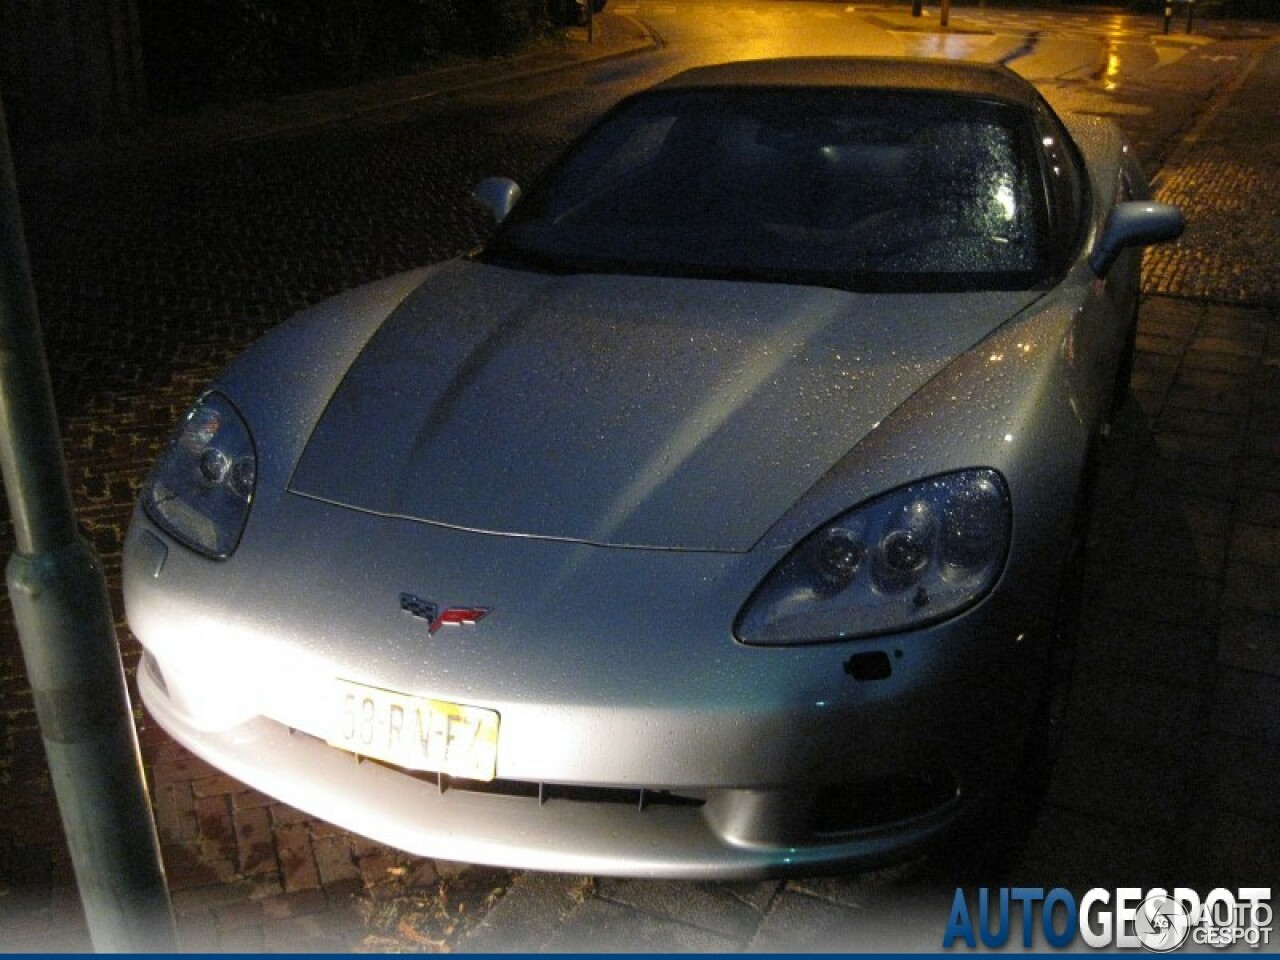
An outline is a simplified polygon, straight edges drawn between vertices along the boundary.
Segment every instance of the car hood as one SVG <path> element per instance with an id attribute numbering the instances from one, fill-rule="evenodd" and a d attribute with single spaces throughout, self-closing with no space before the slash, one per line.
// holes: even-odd
<path id="1" fill-rule="evenodd" d="M 462 261 L 434 270 L 376 331 L 334 392 L 295 469 L 291 491 L 368 512 L 496 534 L 571 540 L 603 545 L 744 552 L 839 459 L 950 361 L 1037 298 L 1035 291 L 945 295 L 859 294 L 814 287 L 660 278 L 543 275 Z"/>

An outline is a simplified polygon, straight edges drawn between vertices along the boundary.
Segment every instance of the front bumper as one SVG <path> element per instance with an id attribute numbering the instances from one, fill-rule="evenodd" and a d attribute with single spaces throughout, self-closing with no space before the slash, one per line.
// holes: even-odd
<path id="1" fill-rule="evenodd" d="M 139 514 L 125 544 L 125 591 L 130 623 L 146 650 L 138 681 L 144 704 L 162 727 L 195 754 L 258 790 L 335 824 L 419 855 L 527 869 L 633 876 L 748 878 L 872 867 L 908 857 L 937 841 L 971 809 L 1005 790 L 1024 756 L 1031 699 L 1043 661 L 1045 631 L 1023 602 L 1011 603 L 1001 591 L 953 621 L 911 633 L 808 648 L 748 648 L 734 642 L 724 627 L 757 576 L 734 557 L 665 556 L 497 538 L 486 544 L 485 563 L 528 577 L 488 576 L 495 611 L 480 626 L 426 636 L 425 626 L 396 608 L 393 589 L 422 579 L 420 556 L 447 556 L 462 582 L 482 582 L 466 568 L 465 533 L 431 530 L 335 511 L 346 535 L 308 543 L 300 523 L 291 563 L 246 539 L 234 561 L 217 565 L 175 546 Z M 327 692 L 337 677 L 499 712 L 496 782 L 483 785 L 364 761 L 325 743 Z M 643 593 L 674 564 L 682 565 L 679 580 L 704 591 L 677 605 Z M 370 543 L 375 523 L 387 560 L 378 569 L 334 557 L 347 543 Z M 614 604 L 567 604 L 541 599 L 561 580 L 582 596 L 613 596 Z M 619 618 L 615 609 L 646 610 L 645 618 Z M 448 584 L 435 595 L 472 599 Z"/>
<path id="2" fill-rule="evenodd" d="M 899 860 L 933 844 L 953 825 L 966 806 L 960 791 L 937 792 L 942 801 L 934 808 L 887 824 L 834 834 L 797 836 L 794 843 L 777 843 L 753 833 L 776 833 L 790 816 L 792 830 L 803 817 L 809 790 L 711 790 L 699 802 L 671 803 L 664 791 L 645 802 L 644 791 L 598 791 L 596 799 L 583 799 L 580 791 L 546 788 L 544 794 L 523 796 L 472 790 L 460 782 L 414 774 L 333 749 L 323 741 L 261 716 L 221 732 L 200 731 L 174 706 L 154 658 L 147 655 L 137 680 L 147 710 L 177 741 L 214 766 L 276 798 L 319 817 L 414 854 L 515 868 L 603 875 L 723 879 L 793 875 L 875 865 Z"/>

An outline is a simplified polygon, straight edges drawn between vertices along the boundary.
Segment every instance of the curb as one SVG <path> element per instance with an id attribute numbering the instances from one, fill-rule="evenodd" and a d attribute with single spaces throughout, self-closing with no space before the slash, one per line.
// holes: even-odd
<path id="1" fill-rule="evenodd" d="M 641 36 L 619 44 L 613 49 L 591 48 L 584 56 L 563 58 L 556 62 L 524 69 L 500 70 L 497 74 L 440 86 L 414 94 L 380 99 L 375 103 L 320 119 L 279 126 L 270 130 L 231 137 L 224 143 L 245 143 L 337 123 L 342 123 L 376 114 L 380 112 L 433 99 L 479 90 L 515 81 L 551 75 L 578 67 L 639 54 L 660 46 L 660 41 L 646 25 L 626 15 L 609 13 L 609 17 L 627 22 Z M 420 76 L 485 67 L 486 61 L 424 72 Z M 533 51 L 510 58 L 502 63 L 514 64 L 547 56 L 544 51 Z"/>

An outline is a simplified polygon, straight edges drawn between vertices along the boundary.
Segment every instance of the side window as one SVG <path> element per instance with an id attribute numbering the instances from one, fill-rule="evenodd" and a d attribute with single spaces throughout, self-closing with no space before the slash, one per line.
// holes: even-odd
<path id="1" fill-rule="evenodd" d="M 1085 188 L 1074 147 L 1066 131 L 1048 109 L 1039 104 L 1036 111 L 1037 128 L 1039 133 L 1050 209 L 1053 220 L 1051 228 L 1055 249 L 1063 256 L 1073 252 L 1080 238 L 1086 202 Z"/>

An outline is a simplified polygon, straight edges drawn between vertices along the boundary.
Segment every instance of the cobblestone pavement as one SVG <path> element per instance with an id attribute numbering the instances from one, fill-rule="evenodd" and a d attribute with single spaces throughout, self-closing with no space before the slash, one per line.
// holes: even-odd
<path id="1" fill-rule="evenodd" d="M 1044 811 L 1010 880 L 1080 890 L 1095 885 L 1280 886 L 1280 368 L 1280 297 L 1277 287 L 1280 145 L 1280 49 L 1270 46 L 1163 163 L 1160 194 L 1185 206 L 1192 224 L 1182 241 L 1150 253 L 1133 392 L 1106 445 L 1094 529 L 1086 619 L 1064 753 Z M 458 123 L 445 112 L 408 124 L 353 128 L 341 115 L 361 112 L 348 101 L 322 128 L 235 143 L 216 133 L 187 153 L 152 143 L 139 167 L 115 157 L 73 157 L 45 180 L 24 180 L 26 224 L 76 501 L 85 531 L 103 560 L 118 612 L 120 543 L 137 485 L 185 404 L 229 357 L 302 304 L 374 277 L 453 254 L 475 242 L 481 226 L 457 204 L 479 169 L 527 179 L 561 144 L 557 139 Z M 954 881 L 928 861 L 857 877 L 738 884 L 632 881 L 489 870 L 407 856 L 329 826 L 247 788 L 196 760 L 165 737 L 139 709 L 139 726 L 181 937 L 197 950 L 678 950 L 937 949 Z M 0 627 L 0 950 L 88 948 L 7 605 Z M 122 622 L 118 626 L 127 671 L 135 670 L 139 648 Z"/>

